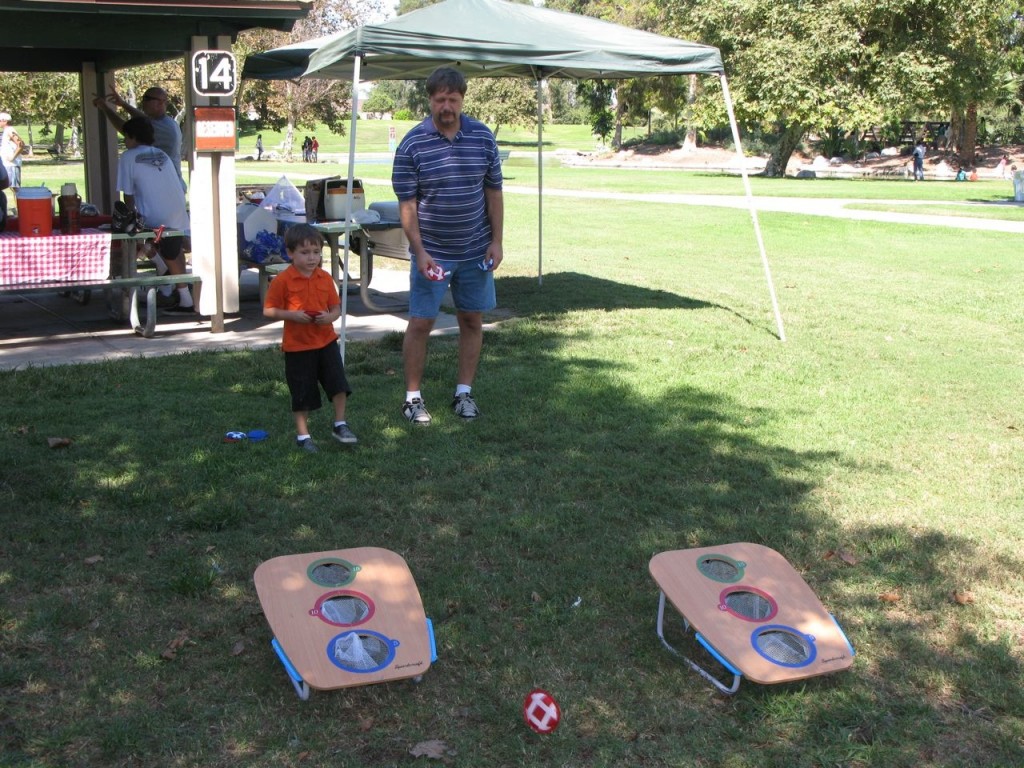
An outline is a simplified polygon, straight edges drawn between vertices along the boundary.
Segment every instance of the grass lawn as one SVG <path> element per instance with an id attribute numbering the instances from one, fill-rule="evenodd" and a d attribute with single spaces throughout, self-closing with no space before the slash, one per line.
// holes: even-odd
<path id="1" fill-rule="evenodd" d="M 401 421 L 401 335 L 348 346 L 351 423 L 361 443 L 349 451 L 327 440 L 326 412 L 313 422 L 323 451 L 313 456 L 294 450 L 281 357 L 274 351 L 213 353 L 1 372 L 0 458 L 4 524 L 0 540 L 0 766 L 392 766 L 413 764 L 415 746 L 436 739 L 449 766 L 1017 767 L 1024 756 L 1024 571 L 1022 519 L 1024 320 L 1019 239 L 1010 235 L 771 214 L 761 216 L 789 341 L 778 342 L 748 215 L 744 211 L 558 198 L 545 200 L 545 279 L 536 281 L 536 202 L 526 195 L 507 195 L 506 262 L 497 279 L 501 324 L 488 332 L 475 393 L 485 416 L 464 425 L 446 410 L 457 360 L 455 339 L 432 340 L 424 390 L 436 423 L 416 430 Z M 646 565 L 657 552 L 747 540 L 775 548 L 795 566 L 845 629 L 858 654 L 850 671 L 777 687 L 743 683 L 736 697 L 723 697 L 661 647 L 654 630 L 658 592 Z M 408 560 L 437 636 L 439 659 L 422 680 L 315 693 L 299 702 L 275 656 L 251 579 L 259 562 L 280 555 L 359 546 L 386 546 Z M 522 724 L 521 702 L 534 686 L 552 691 L 564 711 L 560 730 L 542 738 Z M 225 444 L 224 431 L 269 430 L 267 442 Z M 696 657 L 703 652 L 671 622 L 671 639 Z M 643 191 L 642 181 L 611 173 L 626 191 Z M 70 448 L 48 448 L 50 437 L 71 438 Z"/>

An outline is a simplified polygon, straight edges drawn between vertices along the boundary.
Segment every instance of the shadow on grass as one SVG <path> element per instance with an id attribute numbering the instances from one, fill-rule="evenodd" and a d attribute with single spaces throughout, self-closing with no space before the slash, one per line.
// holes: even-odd
<path id="1" fill-rule="evenodd" d="M 611 310 L 620 309 L 698 309 L 711 308 L 713 304 L 688 298 L 666 291 L 645 288 L 577 272 L 557 272 L 544 275 L 542 283 L 535 277 L 497 277 L 500 305 L 513 307 L 516 314 L 526 315 L 545 314 L 597 309 Z"/>
<path id="2" fill-rule="evenodd" d="M 665 765 L 665 755 L 714 755 L 739 765 L 918 764 L 922 755 L 942 756 L 971 724 L 971 765 L 1008 765 L 1014 727 L 1002 715 L 1020 710 L 1020 665 L 1009 644 L 985 633 L 983 610 L 943 602 L 948 585 L 982 555 L 970 539 L 934 534 L 914 537 L 898 526 L 850 531 L 811 497 L 821 478 L 848 458 L 831 450 L 795 451 L 768 438 L 778 413 L 688 384 L 661 387 L 657 398 L 641 394 L 643 361 L 594 356 L 586 328 L 568 335 L 530 317 L 488 335 L 477 388 L 484 418 L 463 424 L 445 408 L 458 350 L 454 339 L 432 340 L 424 390 L 436 418 L 430 429 L 411 429 L 401 421 L 400 335 L 349 347 L 350 419 L 362 442 L 356 451 L 328 445 L 316 457 L 294 450 L 281 359 L 275 352 L 225 353 L 0 374 L 10 404 L 1 448 L 7 515 L 2 549 L 11 574 L 0 583 L 4 617 L 2 697 L 12 753 L 41 765 L 158 762 L 156 751 L 202 753 L 208 762 L 232 763 L 235 745 L 252 744 L 249 765 L 271 765 L 295 743 L 323 765 L 343 742 L 352 765 L 398 764 L 416 740 L 442 737 L 467 765 L 521 765 L 525 736 L 514 728 L 524 692 L 540 684 L 555 690 L 569 716 L 567 729 L 545 743 L 543 764 Z M 835 613 L 862 655 L 849 673 L 771 688 L 747 684 L 733 700 L 709 699 L 708 687 L 662 649 L 653 632 L 657 591 L 646 564 L 658 552 L 734 541 L 755 541 L 782 552 Z M 301 707 L 267 644 L 269 637 L 250 578 L 259 562 L 278 555 L 357 546 L 386 546 L 407 558 L 436 631 L 441 659 L 414 694 L 394 685 L 317 694 Z M 567 273 L 552 277 L 530 312 L 601 308 L 616 298 L 626 307 L 698 308 L 704 305 L 665 293 Z M 970 574 L 981 582 L 1021 573 L 1024 563 L 1008 557 Z M 272 434 L 265 443 L 224 444 L 224 431 L 258 427 Z M 878 583 L 898 583 L 909 598 L 890 608 L 877 603 Z M 231 719 L 231 739 L 225 742 L 195 726 L 212 716 Z M 188 637 L 170 668 L 158 654 L 184 632 Z M 845 544 L 861 558 L 853 567 L 824 554 Z M 73 447 L 57 452 L 45 447 L 49 434 L 74 437 Z M 148 740 L 125 740 L 117 728 L 127 717 Z M 526 304 L 528 279 L 512 278 L 511 290 Z M 75 409 L 52 408 L 73 390 Z M 339 717 L 339 709 L 372 713 L 372 718 Z M 328 414 L 317 413 L 314 434 L 323 435 Z"/>
<path id="3" fill-rule="evenodd" d="M 701 301 L 663 290 L 645 288 L 577 272 L 557 272 L 544 275 L 542 284 L 536 277 L 497 277 L 500 308 L 509 309 L 516 315 L 537 317 L 584 310 L 649 309 L 719 309 L 731 314 L 751 327 L 763 329 L 771 336 L 776 336 L 775 330 L 745 316 L 733 309 L 714 302 Z"/>

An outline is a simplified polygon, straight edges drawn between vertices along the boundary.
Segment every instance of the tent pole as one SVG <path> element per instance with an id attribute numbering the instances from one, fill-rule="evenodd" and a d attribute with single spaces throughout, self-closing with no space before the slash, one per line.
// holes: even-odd
<path id="1" fill-rule="evenodd" d="M 747 171 L 746 160 L 741 147 L 740 136 L 726 77 L 724 71 L 720 75 L 721 84 L 740 167 L 743 182 L 757 242 L 769 290 L 780 341 L 786 341 L 784 328 L 771 273 L 763 241 L 756 209 L 753 199 L 752 191 Z"/>
<path id="2" fill-rule="evenodd" d="M 537 76 L 537 106 L 538 128 L 538 247 L 538 284 L 542 286 L 543 280 L 542 262 L 543 258 L 543 205 L 542 201 L 543 185 L 543 148 L 542 144 L 543 130 L 542 77 Z"/>
<path id="3" fill-rule="evenodd" d="M 354 167 L 356 146 L 356 133 L 359 102 L 358 90 L 360 78 L 361 57 L 357 54 L 354 58 L 352 85 L 351 107 L 352 111 L 351 116 L 348 164 L 348 180 L 346 198 L 346 211 L 348 215 L 345 223 L 347 227 L 352 220 Z M 340 345 L 342 360 L 345 361 L 348 299 L 349 264 L 350 254 L 350 238 L 347 231 L 343 233 L 345 238 L 342 277 L 341 314 L 341 322 Z M 360 279 L 365 280 L 366 276 L 361 274 Z"/>

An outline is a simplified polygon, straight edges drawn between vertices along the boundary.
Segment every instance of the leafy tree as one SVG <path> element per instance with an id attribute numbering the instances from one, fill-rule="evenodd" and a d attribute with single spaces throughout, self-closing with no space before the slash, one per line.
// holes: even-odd
<path id="1" fill-rule="evenodd" d="M 809 130 L 824 134 L 834 128 L 857 129 L 943 112 L 964 120 L 963 154 L 972 158 L 978 106 L 994 97 L 1006 68 L 1006 54 L 1019 20 L 1010 0 L 928 0 L 814 0 L 782 4 L 768 0 L 666 0 L 666 31 L 720 47 L 733 90 L 737 115 L 747 126 L 775 134 L 778 141 L 767 164 L 766 175 L 781 175 L 792 152 Z"/>
<path id="2" fill-rule="evenodd" d="M 426 116 L 429 112 L 429 105 L 424 82 L 420 80 L 385 80 L 375 83 L 373 92 L 381 92 L 393 101 L 395 111 L 405 110 L 417 116 Z"/>
<path id="3" fill-rule="evenodd" d="M 913 0 L 885 0 L 879 4 L 863 2 L 860 7 L 864 46 L 880 53 L 878 86 L 897 84 L 898 95 L 919 112 L 926 114 L 939 110 L 948 113 L 955 128 L 963 162 L 973 164 L 977 137 L 979 108 L 983 105 L 1000 101 L 1006 83 L 1013 79 L 1010 64 L 1021 65 L 1020 39 L 1022 22 L 1017 3 L 1006 0 L 933 0 L 926 4 Z"/>
<path id="4" fill-rule="evenodd" d="M 476 78 L 469 81 L 464 107 L 464 112 L 492 125 L 496 137 L 502 125 L 518 125 L 527 127 L 536 125 L 536 90 L 533 82 L 520 78 Z"/>
<path id="5" fill-rule="evenodd" d="M 698 0 L 692 5 L 672 0 L 666 17 L 673 33 L 719 47 L 729 75 L 737 118 L 742 123 L 761 132 L 774 134 L 777 139 L 764 174 L 781 177 L 791 156 L 809 130 L 824 132 L 836 124 L 856 128 L 877 124 L 883 115 L 882 102 L 867 86 L 871 81 L 875 59 L 860 41 L 854 3 L 838 0 L 781 4 L 773 0 Z M 694 111 L 721 124 L 725 122 L 724 108 L 705 104 Z M 721 92 L 716 83 L 704 89 L 704 98 L 721 103 Z"/>
<path id="6" fill-rule="evenodd" d="M 296 81 L 245 81 L 238 100 L 244 114 L 250 110 L 257 115 L 256 126 L 285 129 L 284 152 L 290 154 L 297 128 L 315 129 L 321 122 L 336 135 L 344 135 L 351 115 L 351 84 L 347 82 L 313 78 L 306 78 Z M 241 34 L 234 50 L 244 67 L 244 57 L 253 53 L 293 42 L 313 39 L 353 28 L 385 13 L 384 0 L 315 0 L 308 16 L 296 23 L 291 33 L 287 34 L 258 29 Z"/>
<path id="7" fill-rule="evenodd" d="M 369 96 L 361 105 L 363 112 L 380 116 L 394 112 L 396 107 L 395 101 L 388 92 L 375 86 Z"/>
<path id="8" fill-rule="evenodd" d="M 605 143 L 614 130 L 615 118 L 608 106 L 610 102 L 614 87 L 612 83 L 599 80 L 580 81 L 577 85 L 577 94 L 587 108 L 588 120 L 594 133 Z"/>

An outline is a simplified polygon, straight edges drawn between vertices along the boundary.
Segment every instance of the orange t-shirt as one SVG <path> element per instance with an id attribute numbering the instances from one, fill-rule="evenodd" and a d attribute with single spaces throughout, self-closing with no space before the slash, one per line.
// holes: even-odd
<path id="1" fill-rule="evenodd" d="M 325 312 L 340 304 L 340 298 L 332 276 L 321 268 L 316 268 L 308 279 L 291 265 L 271 281 L 266 296 L 265 307 L 278 308 L 288 310 L 313 310 Z M 333 325 L 304 324 L 285 320 L 282 347 L 285 352 L 303 351 L 322 348 L 339 337 Z"/>

